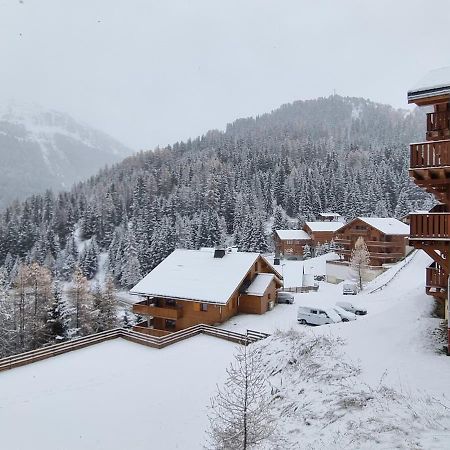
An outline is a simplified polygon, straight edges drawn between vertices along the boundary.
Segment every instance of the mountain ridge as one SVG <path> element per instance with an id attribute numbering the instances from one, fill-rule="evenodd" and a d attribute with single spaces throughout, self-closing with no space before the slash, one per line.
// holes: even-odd
<path id="1" fill-rule="evenodd" d="M 130 154 L 131 150 L 108 135 L 74 119 L 68 114 L 53 110 L 45 110 L 37 105 L 8 102 L 0 105 L 0 159 L 2 163 L 0 170 L 0 208 L 7 206 L 10 202 L 16 199 L 22 200 L 32 194 L 43 192 L 47 189 L 61 190 L 68 189 L 76 182 L 87 178 L 101 168 L 119 161 Z"/>

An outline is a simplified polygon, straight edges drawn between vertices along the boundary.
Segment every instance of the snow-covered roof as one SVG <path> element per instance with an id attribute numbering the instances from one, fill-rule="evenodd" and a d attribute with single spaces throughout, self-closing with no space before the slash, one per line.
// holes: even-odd
<path id="1" fill-rule="evenodd" d="M 334 218 L 343 217 L 340 214 L 336 213 L 330 213 L 323 212 L 319 213 L 319 216 L 324 217 L 329 217 Z"/>
<path id="2" fill-rule="evenodd" d="M 413 88 L 408 91 L 408 101 L 411 102 L 422 98 L 445 95 L 450 95 L 450 66 L 448 67 L 444 67 L 432 70 L 421 79 L 419 81 Z"/>
<path id="3" fill-rule="evenodd" d="M 314 222 L 306 222 L 306 224 L 312 232 L 333 232 L 342 227 L 342 222 L 317 221 L 312 221 Z"/>
<path id="4" fill-rule="evenodd" d="M 275 276 L 272 274 L 262 273 L 258 273 L 251 284 L 246 290 L 245 293 L 249 295 L 260 296 L 264 295 Z"/>
<path id="5" fill-rule="evenodd" d="M 260 255 L 256 253 L 244 252 L 228 252 L 221 258 L 214 258 L 214 252 L 205 250 L 188 250 L 176 249 L 146 276 L 130 290 L 131 294 L 139 295 L 154 296 L 201 301 L 207 303 L 226 304 Z"/>
<path id="6" fill-rule="evenodd" d="M 358 219 L 362 221 L 375 228 L 381 232 L 386 235 L 409 235 L 410 229 L 408 225 L 395 218 L 388 218 L 366 217 L 358 217 Z"/>
<path id="7" fill-rule="evenodd" d="M 294 230 L 288 229 L 290 230 L 277 230 L 275 231 L 278 236 L 281 240 L 309 240 L 310 236 L 303 230 Z"/>

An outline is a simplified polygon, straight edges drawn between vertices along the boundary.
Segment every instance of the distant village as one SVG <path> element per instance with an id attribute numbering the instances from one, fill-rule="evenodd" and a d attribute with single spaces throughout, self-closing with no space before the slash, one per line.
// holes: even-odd
<path id="1" fill-rule="evenodd" d="M 133 306 L 133 312 L 145 318 L 134 326 L 135 331 L 155 336 L 162 336 L 200 324 L 212 325 L 224 322 L 239 313 L 262 314 L 273 309 L 277 302 L 277 290 L 283 287 L 282 260 L 300 260 L 331 252 L 336 253 L 336 258 L 327 261 L 325 278 L 328 282 L 337 283 L 353 279 L 349 265 L 357 238 L 363 239 L 367 250 L 368 263 L 364 275 L 365 281 L 370 281 L 397 262 L 404 258 L 413 250 L 408 244 L 409 228 L 407 216 L 403 221 L 394 218 L 358 217 L 346 223 L 341 215 L 330 212 L 318 214 L 319 221 L 307 221 L 301 229 L 274 229 L 273 236 L 275 255 L 238 251 L 237 247 L 219 248 L 205 248 L 198 250 L 175 250 L 135 286 L 129 291 L 138 298 Z M 301 286 L 294 287 L 295 292 L 307 291 L 315 287 L 314 279 L 304 274 Z"/>

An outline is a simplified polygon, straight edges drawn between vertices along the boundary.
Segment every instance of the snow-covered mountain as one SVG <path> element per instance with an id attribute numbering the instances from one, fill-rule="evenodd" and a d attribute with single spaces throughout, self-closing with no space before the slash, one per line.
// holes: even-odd
<path id="1" fill-rule="evenodd" d="M 35 105 L 27 105 L 10 102 L 6 104 L 0 104 L 0 209 L 16 198 L 22 199 L 31 194 L 50 188 L 57 190 L 71 187 L 74 182 L 82 180 L 94 174 L 102 167 L 119 161 L 130 154 L 131 150 L 106 134 L 81 123 L 64 113 L 51 110 L 45 110 Z"/>

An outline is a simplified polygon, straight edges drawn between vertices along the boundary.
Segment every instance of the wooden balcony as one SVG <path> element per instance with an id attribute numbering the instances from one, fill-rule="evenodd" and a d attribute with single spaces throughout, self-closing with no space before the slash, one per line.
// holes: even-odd
<path id="1" fill-rule="evenodd" d="M 167 307 L 169 306 L 160 307 L 153 304 L 149 305 L 145 304 L 145 302 L 138 303 L 133 306 L 133 313 L 167 319 L 177 320 L 183 316 L 182 307 L 178 306 L 174 307 Z"/>
<path id="2" fill-rule="evenodd" d="M 400 259 L 404 257 L 406 255 L 402 252 L 378 252 L 370 251 L 369 249 L 370 258 L 373 259 L 385 260 L 396 259 Z M 336 249 L 336 253 L 340 255 L 347 256 L 351 256 L 352 250 L 348 249 Z"/>
<path id="3" fill-rule="evenodd" d="M 401 249 L 403 248 L 403 244 L 402 242 L 398 242 L 376 241 L 365 241 L 366 244 L 369 249 L 369 251 L 371 247 L 380 248 L 396 248 Z M 346 247 L 353 246 L 352 241 L 347 239 L 341 239 L 337 238 L 339 239 L 334 239 L 334 243 L 341 246 Z"/>
<path id="4" fill-rule="evenodd" d="M 447 289 L 447 277 L 444 272 L 437 263 L 433 262 L 431 265 L 426 268 L 426 287 L 430 288 Z"/>
<path id="5" fill-rule="evenodd" d="M 133 327 L 133 331 L 152 336 L 160 337 L 168 335 L 172 333 L 173 331 L 158 329 L 148 325 L 147 321 L 146 321 L 138 323 L 134 326 Z"/>
<path id="6" fill-rule="evenodd" d="M 410 144 L 410 169 L 450 166 L 450 139 L 444 140 L 432 141 Z"/>
<path id="7" fill-rule="evenodd" d="M 450 213 L 428 213 L 424 214 L 410 214 L 410 240 L 450 240 Z"/>
<path id="8" fill-rule="evenodd" d="M 450 133 L 450 111 L 443 111 L 441 112 L 427 113 L 427 135 L 426 133 L 427 140 L 445 139 L 449 137 Z"/>

